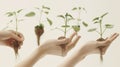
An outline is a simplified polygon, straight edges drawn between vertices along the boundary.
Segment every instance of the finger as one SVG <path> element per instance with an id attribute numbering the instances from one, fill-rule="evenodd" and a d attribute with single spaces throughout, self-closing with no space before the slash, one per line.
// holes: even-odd
<path id="1" fill-rule="evenodd" d="M 21 41 L 24 41 L 24 37 L 23 34 L 22 34 L 18 32 L 17 35 L 18 33 L 18 35 L 21 39 Z"/>
<path id="2" fill-rule="evenodd" d="M 70 42 L 70 39 L 68 38 L 63 39 L 57 40 L 57 44 L 59 45 L 62 44 L 66 44 Z"/>
<path id="3" fill-rule="evenodd" d="M 20 41 L 24 41 L 24 37 L 23 34 L 20 33 L 12 30 L 8 30 L 11 32 L 12 32 L 12 38 L 14 38 L 16 40 Z"/>
<path id="4" fill-rule="evenodd" d="M 81 36 L 76 36 L 76 38 L 70 43 L 66 46 L 66 49 L 72 49 L 76 44 L 79 40 Z"/>
<path id="5" fill-rule="evenodd" d="M 111 38 L 118 33 L 115 33 L 113 34 L 108 38 Z"/>
<path id="6" fill-rule="evenodd" d="M 76 32 L 74 32 L 70 37 L 70 41 L 72 41 L 73 37 L 78 33 Z"/>
<path id="7" fill-rule="evenodd" d="M 23 41 L 23 38 L 20 38 L 18 35 L 12 34 L 11 37 L 12 38 L 18 41 Z"/>
<path id="8" fill-rule="evenodd" d="M 118 33 L 115 33 L 110 39 L 111 42 L 115 40 L 119 35 Z"/>

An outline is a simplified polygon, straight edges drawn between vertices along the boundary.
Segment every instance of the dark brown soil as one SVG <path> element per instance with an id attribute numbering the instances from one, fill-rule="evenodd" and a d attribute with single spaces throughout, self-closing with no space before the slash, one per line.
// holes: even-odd
<path id="1" fill-rule="evenodd" d="M 35 33 L 37 37 L 37 41 L 39 47 L 40 44 L 40 38 L 41 36 L 44 32 L 44 28 L 40 26 L 36 25 L 38 26 L 35 26 Z"/>
<path id="2" fill-rule="evenodd" d="M 18 52 L 19 46 L 20 48 L 20 43 L 18 41 L 14 40 L 13 43 L 13 48 L 15 53 L 16 59 L 18 55 L 19 53 Z"/>

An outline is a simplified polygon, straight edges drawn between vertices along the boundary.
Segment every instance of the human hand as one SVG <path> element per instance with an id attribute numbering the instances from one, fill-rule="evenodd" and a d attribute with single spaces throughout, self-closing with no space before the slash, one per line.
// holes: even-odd
<path id="1" fill-rule="evenodd" d="M 105 54 L 106 51 L 110 45 L 119 35 L 118 33 L 114 33 L 113 35 L 109 37 L 104 41 L 90 41 L 88 42 L 80 48 L 79 48 L 75 51 L 74 52 L 71 56 L 66 57 L 65 60 L 64 59 L 62 63 L 57 66 L 60 67 L 73 67 L 79 62 L 85 58 L 87 56 L 91 54 L 99 54 L 100 52 L 99 48 L 97 48 L 102 46 L 103 47 L 102 50 L 102 54 Z"/>
<path id="2" fill-rule="evenodd" d="M 69 38 L 60 39 L 50 40 L 47 41 L 42 45 L 41 46 L 46 49 L 46 54 L 56 55 L 61 56 L 65 56 L 68 52 L 69 51 L 75 46 L 78 41 L 80 37 L 80 35 L 79 37 L 75 31 Z M 60 45 L 62 44 L 67 46 L 63 46 L 65 47 L 65 49 L 63 52 L 63 47 L 62 49 Z M 75 38 L 73 41 L 74 36 Z M 76 34 L 76 38 L 75 36 Z"/>
<path id="3" fill-rule="evenodd" d="M 6 46 L 12 47 L 13 49 L 13 42 L 18 41 L 20 46 L 19 45 L 19 49 L 22 44 L 24 40 L 24 37 L 21 33 L 13 31 L 14 30 L 8 30 L 6 31 L 0 31 L 0 43 Z"/>
<path id="4" fill-rule="evenodd" d="M 100 52 L 99 48 L 97 47 L 102 47 L 102 51 L 101 49 L 102 53 L 103 56 L 110 45 L 119 35 L 118 33 L 115 33 L 109 37 L 104 40 L 106 41 L 90 41 L 85 44 L 81 49 L 81 53 L 82 51 L 86 56 L 90 54 L 99 54 Z"/>

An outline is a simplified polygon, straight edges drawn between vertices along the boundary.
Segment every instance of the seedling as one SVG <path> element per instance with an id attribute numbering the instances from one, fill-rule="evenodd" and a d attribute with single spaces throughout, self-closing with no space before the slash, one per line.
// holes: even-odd
<path id="1" fill-rule="evenodd" d="M 19 19 L 18 17 L 21 12 L 23 9 L 22 9 L 15 11 L 11 12 L 7 12 L 6 14 L 8 17 L 12 17 L 14 18 L 10 20 L 10 23 L 15 22 L 15 31 L 18 32 L 18 23 L 21 21 L 23 21 L 23 19 Z M 13 46 L 15 53 L 17 59 L 18 54 L 18 50 L 20 46 L 20 42 L 17 41 L 13 39 L 11 39 L 9 40 L 14 42 L 10 44 Z M 16 35 L 17 35 L 17 34 L 16 33 Z M 18 36 L 19 36 L 19 35 L 18 34 Z"/>
<path id="2" fill-rule="evenodd" d="M 63 19 L 64 20 L 64 24 L 60 27 L 62 28 L 57 28 L 60 30 L 64 33 L 64 37 L 66 37 L 66 35 L 70 28 L 70 25 L 68 25 L 68 22 L 72 20 L 74 20 L 74 19 L 71 14 L 67 13 L 64 15 L 60 15 L 56 16 L 59 17 Z"/>
<path id="3" fill-rule="evenodd" d="M 35 26 L 35 33 L 37 37 L 37 43 L 39 47 L 40 43 L 40 38 L 41 36 L 44 32 L 44 24 L 42 23 L 42 19 L 43 15 L 45 17 L 47 18 L 45 18 L 50 25 L 52 25 L 52 21 L 46 16 L 49 14 L 50 8 L 45 6 L 42 6 L 42 8 L 35 7 L 35 8 L 38 12 L 39 13 L 35 12 L 32 11 L 28 13 L 24 16 L 28 17 L 32 17 L 36 15 L 37 13 L 39 15 L 39 19 L 37 20 L 39 20 L 39 24 Z"/>
<path id="4" fill-rule="evenodd" d="M 77 20 L 77 25 L 73 25 L 72 27 L 74 31 L 79 32 L 81 28 L 80 23 L 81 23 L 86 27 L 88 27 L 88 24 L 84 21 L 81 19 L 81 12 L 84 11 L 86 12 L 85 8 L 81 7 L 75 7 L 71 10 L 77 12 L 78 16 L 78 17 L 74 19 Z"/>
<path id="5" fill-rule="evenodd" d="M 99 34 L 100 37 L 96 40 L 98 41 L 104 41 L 105 39 L 104 40 L 103 35 L 107 29 L 109 29 L 113 28 L 113 25 L 109 24 L 107 24 L 103 25 L 103 21 L 102 23 L 104 17 L 109 13 L 106 13 L 98 17 L 95 17 L 93 20 L 94 24 L 98 24 L 99 26 L 99 28 L 92 28 L 87 31 L 90 32 L 94 32 L 94 31 Z M 103 61 L 102 50 L 103 47 L 101 46 L 99 47 L 98 47 L 100 51 L 100 55 L 101 61 Z M 100 30 L 97 30 L 98 29 Z"/>
<path id="6" fill-rule="evenodd" d="M 62 39 L 66 38 L 66 36 L 67 32 L 71 29 L 69 24 L 67 23 L 71 21 L 71 20 L 75 20 L 74 19 L 71 14 L 67 13 L 64 15 L 60 15 L 56 16 L 59 17 L 63 19 L 64 20 L 64 24 L 60 27 L 62 28 L 56 28 L 60 30 L 64 33 L 64 36 L 59 37 L 58 39 Z M 66 45 L 65 44 L 61 44 L 60 46 L 62 49 L 62 54 L 65 50 Z"/>

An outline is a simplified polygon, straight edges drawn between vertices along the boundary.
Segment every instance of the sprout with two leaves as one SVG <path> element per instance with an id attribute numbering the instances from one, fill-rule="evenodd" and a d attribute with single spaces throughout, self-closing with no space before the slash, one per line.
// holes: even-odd
<path id="1" fill-rule="evenodd" d="M 64 20 L 64 24 L 60 27 L 62 28 L 57 28 L 55 29 L 61 30 L 64 34 L 65 35 L 60 37 L 57 39 L 62 39 L 66 38 L 67 33 L 71 28 L 71 26 L 67 23 L 71 21 L 71 20 L 75 20 L 74 19 L 71 14 L 67 13 L 64 14 L 66 15 L 60 15 L 56 16 Z M 66 44 L 61 44 L 60 47 L 62 48 L 62 52 L 66 51 L 65 50 Z"/>
<path id="2" fill-rule="evenodd" d="M 44 32 L 44 25 L 42 21 L 43 19 L 42 20 L 43 15 L 45 17 L 47 18 L 45 18 L 50 25 L 52 25 L 52 21 L 45 15 L 48 15 L 49 14 L 50 8 L 43 5 L 42 8 L 35 7 L 35 8 L 38 12 L 39 13 L 35 12 L 32 11 L 28 13 L 24 16 L 28 17 L 32 17 L 36 15 L 37 13 L 39 15 L 39 19 L 37 20 L 39 20 L 39 24 L 35 26 L 35 33 L 37 37 L 37 43 L 39 47 L 40 43 L 40 38 L 41 36 Z"/>
<path id="3" fill-rule="evenodd" d="M 14 19 L 11 19 L 9 23 L 15 22 L 15 31 L 18 32 L 18 23 L 21 21 L 23 21 L 23 19 L 19 19 L 19 16 L 23 9 L 22 9 L 15 11 L 11 12 L 7 12 L 6 14 L 8 17 L 12 17 Z M 9 40 L 14 42 L 10 44 L 12 45 L 15 52 L 16 57 L 17 59 L 18 54 L 18 50 L 20 47 L 20 45 L 21 43 L 13 39 L 11 39 Z M 7 25 L 6 29 L 8 27 Z M 17 35 L 17 34 L 16 33 L 16 35 Z M 18 34 L 18 36 L 19 36 L 19 35 Z"/>
<path id="4" fill-rule="evenodd" d="M 109 13 L 106 13 L 98 17 L 95 17 L 93 20 L 94 24 L 98 24 L 99 25 L 98 28 L 93 28 L 88 30 L 88 32 L 95 32 L 99 34 L 100 35 L 99 39 L 96 40 L 98 41 L 104 41 L 105 39 L 104 40 L 103 35 L 107 29 L 109 29 L 113 28 L 113 25 L 109 24 L 107 24 L 103 25 L 103 21 L 102 23 L 104 17 Z M 98 47 L 100 51 L 100 55 L 101 61 L 103 61 L 102 50 L 102 48 L 105 48 L 101 46 L 99 47 Z M 99 29 L 99 30 L 96 29 L 100 28 Z"/>

